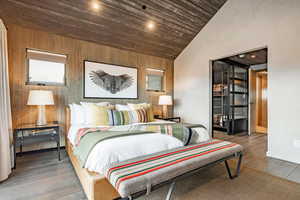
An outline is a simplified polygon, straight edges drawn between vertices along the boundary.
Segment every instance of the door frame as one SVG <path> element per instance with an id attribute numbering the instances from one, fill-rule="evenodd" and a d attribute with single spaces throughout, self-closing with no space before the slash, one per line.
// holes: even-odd
<path id="1" fill-rule="evenodd" d="M 229 54 L 226 56 L 219 57 L 212 59 L 209 60 L 209 124 L 208 131 L 212 138 L 214 137 L 213 124 L 213 105 L 212 100 L 213 94 L 212 90 L 213 80 L 213 73 L 212 75 L 213 69 L 213 61 L 214 61 L 242 54 L 263 49 L 267 49 L 268 51 L 267 57 L 269 57 L 269 49 L 267 45 L 265 46 L 259 47 L 243 51 L 238 52 L 231 54 Z M 248 116 L 248 134 L 249 136 L 249 129 L 250 131 L 249 123 L 250 119 Z M 250 105 L 248 105 L 248 115 L 250 114 Z M 248 104 L 250 103 L 249 99 L 248 100 Z M 248 97 L 249 98 L 250 94 Z M 269 116 L 269 111 L 268 114 Z M 249 78 L 248 80 L 250 80 Z M 249 85 L 247 86 L 249 87 Z M 249 88 L 248 89 L 249 92 Z"/>

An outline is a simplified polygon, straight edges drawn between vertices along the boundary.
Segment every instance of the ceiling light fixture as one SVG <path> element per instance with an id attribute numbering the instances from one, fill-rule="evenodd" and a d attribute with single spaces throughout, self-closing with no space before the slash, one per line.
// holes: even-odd
<path id="1" fill-rule="evenodd" d="M 155 25 L 154 22 L 150 21 L 147 23 L 147 28 L 151 30 L 154 29 Z"/>
<path id="2" fill-rule="evenodd" d="M 92 1 L 91 4 L 92 9 L 96 11 L 98 11 L 100 9 L 100 5 L 98 1 Z"/>
<path id="3" fill-rule="evenodd" d="M 241 54 L 240 53 L 239 58 L 244 58 L 245 56 L 245 54 Z"/>
<path id="4" fill-rule="evenodd" d="M 252 56 L 251 54 L 251 58 L 256 58 L 256 55 L 253 54 Z"/>

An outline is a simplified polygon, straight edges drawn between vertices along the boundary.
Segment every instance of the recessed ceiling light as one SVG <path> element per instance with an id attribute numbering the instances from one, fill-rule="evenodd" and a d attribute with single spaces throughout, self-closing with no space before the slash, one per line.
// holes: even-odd
<path id="1" fill-rule="evenodd" d="M 147 24 L 147 28 L 151 30 L 153 30 L 155 27 L 155 25 L 153 21 L 149 21 Z"/>
<path id="2" fill-rule="evenodd" d="M 256 58 L 256 55 L 253 54 L 252 56 L 251 54 L 251 58 Z"/>
<path id="3" fill-rule="evenodd" d="M 98 1 L 92 1 L 91 4 L 92 9 L 96 11 L 98 11 L 100 9 L 100 5 Z"/>
<path id="4" fill-rule="evenodd" d="M 245 54 L 241 54 L 240 53 L 239 58 L 244 58 L 245 56 Z"/>

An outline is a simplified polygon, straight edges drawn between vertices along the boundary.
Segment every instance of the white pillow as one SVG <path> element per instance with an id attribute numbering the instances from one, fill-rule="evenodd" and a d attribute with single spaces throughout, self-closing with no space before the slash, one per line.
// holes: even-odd
<path id="1" fill-rule="evenodd" d="M 82 106 L 77 104 L 71 104 L 69 105 L 71 113 L 70 118 L 71 116 L 70 124 L 73 125 L 77 125 L 84 124 L 85 122 L 85 117 L 84 110 Z"/>
<path id="2" fill-rule="evenodd" d="M 146 103 L 141 103 L 135 104 L 129 103 L 127 104 L 130 110 L 135 110 L 143 108 L 147 108 L 150 107 L 150 104 Z"/>
<path id="3" fill-rule="evenodd" d="M 96 103 L 92 102 L 80 102 L 81 105 L 90 104 L 94 104 L 100 106 L 107 106 L 112 105 L 108 102 L 100 102 Z"/>
<path id="4" fill-rule="evenodd" d="M 193 133 L 190 141 L 190 144 L 196 144 L 209 141 L 210 140 L 211 140 L 210 134 L 208 132 L 205 128 L 198 127 L 196 128 L 192 128 Z"/>
<path id="5" fill-rule="evenodd" d="M 115 107 L 116 110 L 121 111 L 127 111 L 132 110 L 128 107 L 130 106 L 120 104 L 116 104 Z"/>

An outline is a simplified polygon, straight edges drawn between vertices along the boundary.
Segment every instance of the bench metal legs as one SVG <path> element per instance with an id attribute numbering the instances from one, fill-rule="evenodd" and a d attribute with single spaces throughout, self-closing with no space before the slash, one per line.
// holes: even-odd
<path id="1" fill-rule="evenodd" d="M 219 160 L 204 166 L 205 167 L 213 165 L 217 163 L 225 162 L 226 169 L 228 173 L 230 179 L 233 179 L 239 176 L 242 159 L 243 155 L 242 152 L 240 152 L 235 154 Z M 191 172 L 189 172 L 173 179 L 168 182 L 169 184 L 171 181 L 171 184 L 166 197 L 166 200 L 171 200 L 171 198 L 175 188 L 175 181 L 179 179 L 178 178 L 182 177 L 186 175 L 195 173 L 198 170 L 204 168 L 202 167 L 200 168 L 195 170 Z M 235 157 L 238 157 L 238 161 L 235 173 L 236 174 L 232 175 L 229 165 L 227 161 L 228 160 Z M 147 194 L 147 191 L 142 191 L 142 192 L 135 194 L 134 194 L 130 197 L 121 198 L 121 197 L 114 199 L 115 200 L 129 200 L 136 199 L 136 198 L 145 194 Z M 165 182 L 164 184 L 158 185 L 158 187 L 157 188 L 165 184 L 166 184 Z M 153 189 L 155 189 L 154 187 Z"/>
<path id="2" fill-rule="evenodd" d="M 242 159 L 242 155 L 243 156 L 241 152 L 239 155 L 239 158 L 236 169 L 236 172 L 233 176 L 232 174 L 229 166 L 227 160 L 225 160 L 225 165 L 230 179 L 233 179 L 239 176 L 241 163 Z"/>
<path id="3" fill-rule="evenodd" d="M 172 182 L 168 191 L 167 195 L 166 200 L 171 200 L 171 198 L 173 191 L 174 191 L 176 182 L 174 182 L 176 181 Z"/>

